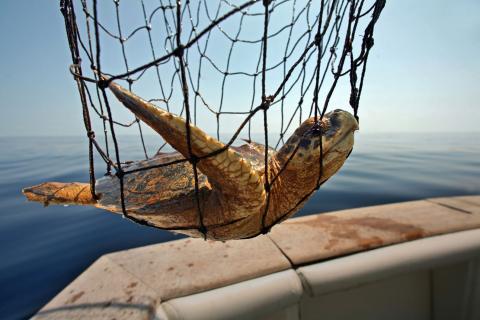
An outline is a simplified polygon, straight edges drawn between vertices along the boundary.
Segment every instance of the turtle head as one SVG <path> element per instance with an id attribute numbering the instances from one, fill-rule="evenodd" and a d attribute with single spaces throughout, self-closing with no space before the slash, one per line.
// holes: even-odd
<path id="1" fill-rule="evenodd" d="M 320 182 L 324 182 L 339 170 L 349 155 L 353 148 L 354 138 L 354 131 L 358 129 L 358 123 L 353 115 L 348 112 L 338 109 L 326 113 L 322 119 L 317 121 L 312 117 L 304 121 L 279 151 L 277 155 L 277 159 L 281 165 L 285 165 L 288 160 L 287 169 L 295 171 L 299 178 L 306 179 L 312 181 L 317 179 L 307 179 L 312 176 L 318 177 L 320 170 L 320 161 L 322 161 L 322 176 Z"/>

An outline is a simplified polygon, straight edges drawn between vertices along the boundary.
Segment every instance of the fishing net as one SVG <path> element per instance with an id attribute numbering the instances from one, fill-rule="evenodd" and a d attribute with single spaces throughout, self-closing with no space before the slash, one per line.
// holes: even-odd
<path id="1" fill-rule="evenodd" d="M 190 145 L 189 127 L 191 123 L 214 135 L 226 144 L 225 148 L 208 155 L 218 154 L 242 138 L 250 141 L 260 136 L 265 147 L 265 172 L 268 170 L 268 147 L 278 148 L 283 145 L 285 136 L 311 115 L 320 120 L 332 104 L 339 106 L 350 105 L 357 120 L 360 101 L 369 54 L 374 42 L 373 34 L 375 25 L 385 4 L 385 0 L 332 0 L 310 1 L 306 0 L 248 1 L 219 0 L 175 1 L 167 0 L 113 1 L 61 0 L 60 4 L 73 63 L 70 68 L 78 88 L 89 145 L 90 180 L 92 193 L 95 197 L 95 151 L 106 164 L 106 173 L 118 175 L 120 185 L 122 210 L 125 217 L 135 220 L 125 209 L 124 177 L 132 172 L 124 169 L 124 154 L 118 139 L 119 133 L 135 130 L 142 153 L 147 159 L 166 146 L 162 141 L 154 150 L 147 150 L 144 137 L 145 128 L 136 117 L 119 113 L 122 108 L 113 108 L 112 104 L 118 103 L 106 90 L 109 81 L 116 81 L 142 97 L 173 113 L 183 116 L 187 121 L 187 145 Z M 198 198 L 198 173 L 196 166 L 200 158 L 190 152 L 190 156 L 181 161 L 189 161 L 193 167 L 199 226 L 199 232 L 207 234 Z M 265 189 L 267 193 L 267 211 L 272 182 L 266 173 Z M 267 226 L 263 218 L 263 229 L 258 233 L 267 232 L 273 224 Z M 299 204 L 320 187 L 318 182 L 317 187 L 300 200 Z M 108 75 L 108 80 L 99 78 L 99 74 Z M 323 162 L 320 158 L 320 176 Z M 288 211 L 278 221 L 289 215 Z"/>

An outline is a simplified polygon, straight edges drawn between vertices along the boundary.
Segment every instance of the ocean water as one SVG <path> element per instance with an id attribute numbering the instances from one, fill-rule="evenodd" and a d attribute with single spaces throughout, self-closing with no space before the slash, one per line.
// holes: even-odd
<path id="1" fill-rule="evenodd" d="M 0 138 L 0 314 L 3 319 L 23 319 L 32 315 L 101 255 L 110 252 L 176 239 L 181 237 L 165 231 L 140 226 L 116 215 L 95 208 L 52 206 L 45 208 L 40 204 L 26 202 L 21 192 L 21 188 L 45 181 L 88 181 L 87 144 L 85 139 L 64 137 L 48 138 L 23 138 Z M 419 134 L 357 134 L 354 150 L 344 167 L 317 192 L 297 216 L 334 210 L 441 196 L 480 194 L 480 134 Z M 138 155 L 138 138 L 126 137 L 121 139 L 122 151 Z M 147 137 L 147 144 L 156 145 L 156 137 Z M 99 164 L 98 175 L 104 173 L 104 166 Z"/>

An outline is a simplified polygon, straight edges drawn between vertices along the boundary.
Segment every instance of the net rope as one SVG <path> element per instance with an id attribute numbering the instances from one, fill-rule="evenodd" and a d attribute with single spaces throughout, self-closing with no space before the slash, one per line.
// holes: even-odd
<path id="1" fill-rule="evenodd" d="M 243 134 L 249 142 L 258 128 L 263 129 L 266 205 L 259 234 L 268 232 L 273 225 L 289 216 L 294 207 L 268 226 L 265 219 L 270 201 L 271 187 L 296 152 L 299 146 L 275 176 L 269 177 L 269 146 L 277 149 L 285 143 L 285 135 L 308 117 L 314 116 L 318 123 L 325 114 L 342 79 L 346 79 L 342 93 L 348 92 L 348 102 L 357 120 L 359 106 L 369 54 L 374 43 L 373 34 L 375 25 L 385 4 L 385 0 L 284 0 L 270 1 L 190 0 L 182 1 L 162 0 L 133 2 L 85 0 L 60 0 L 60 8 L 63 15 L 72 61 L 70 68 L 78 89 L 88 141 L 89 172 L 92 195 L 96 198 L 94 152 L 105 161 L 107 174 L 115 174 L 119 179 L 123 216 L 145 225 L 126 211 L 124 191 L 124 176 L 132 173 L 189 161 L 193 170 L 199 231 L 206 237 L 207 231 L 199 201 L 198 160 L 224 152 Z M 110 81 L 125 82 L 131 92 L 156 82 L 156 88 L 148 87 L 157 95 L 149 100 L 186 119 L 188 157 L 158 165 L 126 170 L 121 158 L 117 132 L 122 129 L 136 130 L 144 157 L 149 159 L 142 125 L 137 117 L 129 121 L 114 120 L 111 106 L 112 102 L 106 90 Z M 221 140 L 222 122 L 227 117 L 232 117 L 239 123 L 223 148 L 201 157 L 192 154 L 190 125 L 199 125 L 207 115 L 214 119 L 216 138 Z M 323 161 L 321 156 L 319 163 L 320 170 L 316 187 L 299 200 L 297 207 L 320 187 Z M 269 140 L 273 126 L 277 131 L 273 144 Z M 96 137 L 94 124 L 102 131 L 101 140 Z M 108 80 L 99 78 L 99 74 L 108 75 Z M 98 121 L 92 121 L 92 113 L 98 117 Z M 164 143 L 159 146 L 158 151 L 165 149 Z M 271 126 L 272 118 L 277 125 Z M 231 103 L 243 99 L 242 103 Z"/>

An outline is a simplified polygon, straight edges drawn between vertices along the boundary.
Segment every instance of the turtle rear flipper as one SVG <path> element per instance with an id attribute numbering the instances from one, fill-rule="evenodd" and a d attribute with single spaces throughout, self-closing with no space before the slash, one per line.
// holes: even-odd
<path id="1" fill-rule="evenodd" d="M 33 201 L 40 202 L 47 206 L 50 204 L 58 204 L 87 205 L 95 205 L 97 202 L 92 196 L 90 185 L 86 183 L 79 183 L 75 182 L 71 183 L 49 182 L 22 189 L 22 191 L 29 201 Z"/>

